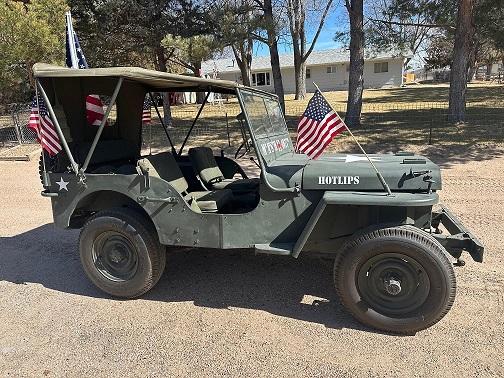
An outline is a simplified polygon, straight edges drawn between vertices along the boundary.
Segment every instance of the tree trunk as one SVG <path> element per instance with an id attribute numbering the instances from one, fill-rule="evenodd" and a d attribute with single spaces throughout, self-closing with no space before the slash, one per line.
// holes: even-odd
<path id="1" fill-rule="evenodd" d="M 242 56 L 241 56 L 240 52 L 233 48 L 233 52 L 235 53 L 235 59 L 239 67 L 241 76 L 242 84 L 246 86 L 251 86 L 250 73 L 251 75 L 250 71 L 247 66 L 246 62 L 242 60 Z"/>
<path id="2" fill-rule="evenodd" d="M 252 49 L 253 43 L 251 39 L 247 42 L 243 41 L 231 46 L 237 63 L 239 67 L 242 79 L 242 84 L 246 86 L 251 86 L 251 75 L 252 53 Z"/>
<path id="3" fill-rule="evenodd" d="M 173 122 L 171 112 L 170 99 L 169 92 L 163 92 L 163 120 L 166 127 L 172 127 Z M 166 58 L 164 48 L 160 45 L 156 50 L 156 67 L 159 71 L 163 72 L 167 72 Z"/>
<path id="4" fill-rule="evenodd" d="M 253 45 L 254 43 L 252 38 L 248 38 L 245 44 L 243 59 L 245 60 L 246 64 L 246 72 L 248 80 L 249 85 L 250 87 L 251 81 L 251 77 L 252 77 L 251 73 L 251 69 L 253 56 Z"/>
<path id="5" fill-rule="evenodd" d="M 477 62 L 475 63 L 470 65 L 469 68 L 468 73 L 468 77 L 467 81 L 470 82 L 474 80 L 476 72 L 478 68 Z"/>
<path id="6" fill-rule="evenodd" d="M 473 42 L 473 46 L 471 50 L 470 57 L 468 61 L 468 76 L 467 81 L 470 82 L 475 79 L 474 78 L 478 67 L 477 57 L 478 53 L 478 44 Z"/>
<path id="7" fill-rule="evenodd" d="M 491 75 L 492 73 L 492 69 L 493 63 L 491 62 L 487 62 L 486 69 L 486 76 L 485 80 L 490 80 Z"/>
<path id="8" fill-rule="evenodd" d="M 295 69 L 295 91 L 296 89 L 295 98 L 296 100 L 300 99 L 304 99 L 306 96 L 306 62 L 303 61 L 299 63 L 295 63 L 294 67 Z"/>
<path id="9" fill-rule="evenodd" d="M 301 38 L 299 34 L 297 34 L 293 31 L 291 31 L 292 35 L 293 49 L 294 66 L 295 88 L 295 100 L 304 99 L 306 95 L 306 63 L 304 59 L 304 38 Z"/>
<path id="10" fill-rule="evenodd" d="M 304 99 L 306 96 L 306 62 L 313 49 L 322 29 L 326 18 L 334 0 L 324 0 L 326 3 L 316 30 L 309 48 L 307 45 L 306 31 L 305 27 L 306 15 L 306 6 L 307 0 L 287 0 L 287 14 L 289 21 L 290 32 L 292 40 L 293 50 L 295 78 L 295 99 Z M 320 0 L 317 5 L 320 6 Z"/>
<path id="11" fill-rule="evenodd" d="M 293 48 L 294 71 L 295 83 L 295 99 L 297 100 L 306 98 L 306 84 L 305 75 L 306 67 L 305 60 L 308 56 L 305 56 L 306 38 L 304 27 L 305 19 L 305 11 L 304 0 L 288 0 L 288 15 Z"/>
<path id="12" fill-rule="evenodd" d="M 360 126 L 362 106 L 362 99 L 364 82 L 363 78 L 364 64 L 364 43 L 363 20 L 363 0 L 346 0 L 346 7 L 349 13 L 350 25 L 350 55 L 349 78 L 349 84 L 346 116 L 345 121 L 348 126 L 356 127 Z"/>
<path id="13" fill-rule="evenodd" d="M 271 0 L 264 0 L 264 11 L 265 23 L 267 26 L 268 44 L 269 48 L 272 71 L 273 80 L 274 84 L 275 92 L 279 99 L 282 110 L 285 115 L 285 110 L 284 91 L 278 49 L 277 37 L 275 27 L 275 22 L 273 16 L 273 11 L 272 4 Z"/>
<path id="14" fill-rule="evenodd" d="M 285 110 L 284 91 L 279 57 L 277 41 L 276 42 L 276 38 L 269 47 L 270 55 L 270 59 L 271 63 L 274 86 L 276 95 L 278 96 L 281 108 L 285 115 Z"/>
<path id="15" fill-rule="evenodd" d="M 473 14 L 473 10 L 474 0 L 458 0 L 458 7 L 457 25 L 455 35 L 453 58 L 451 69 L 451 73 L 449 97 L 449 105 L 450 119 L 454 122 L 463 122 L 465 118 L 466 96 L 468 72 L 468 62 L 470 57 L 472 41 L 472 37 L 474 33 Z"/>
<path id="16" fill-rule="evenodd" d="M 197 61 L 195 62 L 191 62 L 193 73 L 195 77 L 201 77 L 201 61 Z M 206 96 L 206 92 L 196 92 L 196 103 L 201 105 L 204 101 Z"/>

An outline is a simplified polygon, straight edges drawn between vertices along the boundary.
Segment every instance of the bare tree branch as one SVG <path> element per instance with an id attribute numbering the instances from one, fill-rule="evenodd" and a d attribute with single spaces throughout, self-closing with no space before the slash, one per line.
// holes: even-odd
<path id="1" fill-rule="evenodd" d="M 455 26 L 448 24 L 434 24 L 426 23 L 428 24 L 418 23 L 400 22 L 384 20 L 369 18 L 370 21 L 375 22 L 379 22 L 388 25 L 409 26 L 421 27 L 430 28 L 444 28 L 448 29 L 455 30 Z"/>
<path id="2" fill-rule="evenodd" d="M 327 3 L 323 13 L 316 33 L 308 50 L 304 55 L 305 56 L 301 58 L 305 61 L 311 53 L 313 50 L 316 42 L 324 25 L 325 19 L 333 2 L 333 0 L 329 0 Z"/>
<path id="3" fill-rule="evenodd" d="M 256 40 L 266 44 L 268 45 L 269 43 L 268 39 L 265 37 L 259 35 L 259 34 L 253 32 L 249 35 L 253 36 L 251 37 Z"/>

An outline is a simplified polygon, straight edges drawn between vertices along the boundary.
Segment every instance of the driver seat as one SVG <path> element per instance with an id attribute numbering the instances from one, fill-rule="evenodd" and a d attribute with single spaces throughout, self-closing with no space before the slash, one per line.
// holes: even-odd
<path id="1" fill-rule="evenodd" d="M 207 147 L 197 147 L 189 149 L 188 155 L 193 166 L 204 186 L 208 189 L 214 190 L 229 189 L 237 194 L 250 192 L 258 190 L 260 182 L 258 178 L 252 179 L 229 179 L 225 178 L 215 159 L 211 148 Z"/>

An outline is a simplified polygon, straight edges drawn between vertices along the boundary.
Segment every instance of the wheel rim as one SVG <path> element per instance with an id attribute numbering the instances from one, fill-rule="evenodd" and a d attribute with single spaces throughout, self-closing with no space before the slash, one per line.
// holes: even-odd
<path id="1" fill-rule="evenodd" d="M 385 253 L 373 257 L 363 263 L 358 271 L 357 278 L 357 285 L 361 298 L 366 302 L 368 306 L 376 311 L 385 315 L 403 315 L 411 312 L 421 307 L 429 295 L 430 287 L 430 279 L 420 263 L 411 257 L 398 253 Z"/>
<path id="2" fill-rule="evenodd" d="M 93 243 L 93 262 L 96 269 L 106 278 L 113 281 L 120 282 L 130 280 L 136 273 L 138 266 L 138 254 L 137 250 L 134 246 L 123 234 L 113 231 L 108 231 L 99 235 Z"/>

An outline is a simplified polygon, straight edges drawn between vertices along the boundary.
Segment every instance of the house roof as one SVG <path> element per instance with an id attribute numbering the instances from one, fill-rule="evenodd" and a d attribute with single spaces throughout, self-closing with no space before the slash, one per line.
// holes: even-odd
<path id="1" fill-rule="evenodd" d="M 313 51 L 307 59 L 307 66 L 349 62 L 350 58 L 350 53 L 348 49 L 330 49 L 326 50 Z M 234 58 L 225 58 L 221 59 L 209 60 L 202 63 L 202 71 L 205 73 L 211 73 L 216 69 L 218 73 L 229 72 L 240 72 L 239 68 Z M 413 56 L 409 53 L 388 51 L 366 51 L 365 59 L 370 61 L 375 60 L 394 59 L 410 57 Z M 270 60 L 270 56 L 255 56 L 252 60 L 252 70 L 265 70 L 271 68 Z M 294 67 L 293 53 L 279 55 L 281 68 Z"/>

